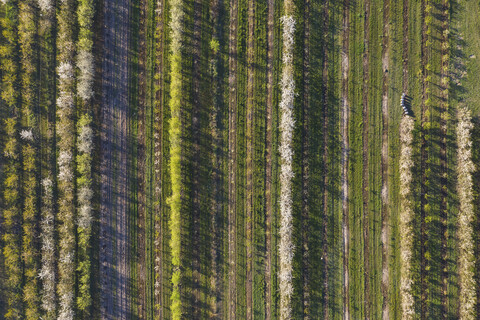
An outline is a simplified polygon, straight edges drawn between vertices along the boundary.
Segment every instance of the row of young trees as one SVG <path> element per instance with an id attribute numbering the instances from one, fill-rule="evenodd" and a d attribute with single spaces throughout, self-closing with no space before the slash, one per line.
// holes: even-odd
<path id="1" fill-rule="evenodd" d="M 18 62 L 18 35 L 17 31 L 18 19 L 18 1 L 3 1 L 2 15 L 0 15 L 2 32 L 2 37 L 0 43 L 0 66 L 2 70 L 1 97 L 6 108 L 6 118 L 2 124 L 5 128 L 4 166 L 3 199 L 3 226 L 2 230 L 3 250 L 6 280 L 4 286 L 6 293 L 6 309 L 2 312 L 6 319 L 17 319 L 22 317 L 23 310 L 22 295 L 22 285 L 21 234 L 21 208 L 20 199 L 21 185 L 19 160 L 21 160 L 19 153 L 20 149 L 19 142 L 19 94 L 17 90 L 19 69 Z"/>
<path id="2" fill-rule="evenodd" d="M 171 69 L 170 76 L 171 80 L 170 85 L 170 107 L 171 117 L 169 125 L 170 149 L 170 170 L 172 194 L 168 201 L 171 210 L 170 215 L 169 226 L 171 237 L 170 242 L 172 266 L 171 316 L 173 320 L 177 320 L 182 319 L 181 290 L 181 210 L 182 175 L 181 168 L 181 140 L 182 134 L 181 117 L 182 95 L 182 49 L 184 9 L 182 0 L 173 0 L 170 4 L 171 8 L 170 10 L 171 46 L 170 61 Z"/>
<path id="3" fill-rule="evenodd" d="M 458 271 L 460 282 L 459 303 L 460 301 L 460 319 L 476 319 L 476 312 L 475 308 L 476 298 L 475 267 L 475 247 L 473 222 L 475 217 L 473 199 L 474 200 L 472 174 L 475 169 L 472 159 L 472 146 L 471 131 L 473 127 L 470 110 L 467 107 L 463 106 L 458 109 L 457 138 L 457 151 L 458 161 L 456 169 L 458 178 L 457 187 L 460 208 L 458 216 L 459 266 L 458 264 Z"/>
<path id="4" fill-rule="evenodd" d="M 92 48 L 93 46 L 93 33 L 92 28 L 94 16 L 94 5 L 93 0 L 78 0 L 77 14 L 79 29 L 77 45 L 78 52 L 77 56 L 78 78 L 77 87 L 78 105 L 81 115 L 77 124 L 78 131 L 77 146 L 77 222 L 78 244 L 78 264 L 79 290 L 77 300 L 77 306 L 79 311 L 83 312 L 85 316 L 89 316 L 89 309 L 92 304 L 91 289 L 91 263 L 90 244 L 92 229 L 92 199 L 93 195 L 92 182 L 92 169 L 93 135 L 91 111 L 91 102 L 93 95 L 94 65 Z"/>
<path id="5" fill-rule="evenodd" d="M 59 301 L 58 319 L 66 320 L 74 318 L 75 269 L 75 192 L 74 169 L 75 127 L 74 121 L 75 109 L 74 97 L 75 93 L 74 59 L 75 55 L 75 49 L 73 23 L 75 19 L 75 4 L 73 0 L 64 0 L 59 3 L 57 14 L 58 31 L 57 38 L 57 71 L 58 81 L 57 86 L 59 94 L 57 101 L 57 115 L 58 119 L 56 125 L 58 153 L 57 161 L 58 165 L 58 233 L 59 239 L 58 278 L 57 292 Z"/>
<path id="6" fill-rule="evenodd" d="M 281 98 L 279 106 L 280 110 L 280 144 L 279 148 L 280 158 L 280 239 L 279 246 L 280 268 L 279 272 L 280 304 L 280 319 L 291 319 L 291 302 L 293 291 L 293 284 L 292 280 L 294 248 L 292 237 L 293 225 L 292 212 L 292 180 L 294 175 L 293 168 L 293 135 L 295 122 L 293 113 L 295 89 L 293 57 L 294 43 L 295 20 L 293 16 L 294 12 L 294 5 L 292 0 L 284 0 L 284 6 L 285 14 L 281 19 L 283 26 L 283 41 L 281 87 Z"/>
<path id="7" fill-rule="evenodd" d="M 413 288 L 412 256 L 413 258 L 413 229 L 412 224 L 414 217 L 414 203 L 412 200 L 412 169 L 414 164 L 413 159 L 413 147 L 412 149 L 413 137 L 414 121 L 412 117 L 408 116 L 404 116 L 401 121 L 400 128 L 400 137 L 401 147 L 399 164 L 400 162 L 400 246 L 401 268 L 400 291 L 402 315 L 402 319 L 406 320 L 413 319 L 415 314 L 414 303 Z"/>
<path id="8" fill-rule="evenodd" d="M 39 277 L 42 282 L 42 288 L 41 292 L 42 302 L 42 307 L 45 319 L 50 320 L 55 319 L 56 311 L 56 270 L 55 272 L 56 266 L 55 261 L 56 257 L 55 242 L 55 220 L 54 203 L 53 182 L 51 178 L 46 178 L 42 180 L 43 195 L 42 193 L 42 208 L 41 231 L 41 267 Z"/>
<path id="9" fill-rule="evenodd" d="M 40 223 L 41 249 L 41 266 L 39 272 L 39 278 L 41 281 L 41 306 L 43 319 L 52 320 L 56 318 L 56 282 L 57 278 L 56 271 L 55 215 L 55 204 L 54 191 L 55 183 L 54 172 L 55 172 L 53 163 L 56 157 L 53 147 L 53 143 L 54 139 L 53 134 L 54 118 L 49 115 L 53 108 L 54 87 L 53 82 L 54 78 L 52 72 L 48 69 L 54 64 L 55 58 L 51 56 L 54 51 L 53 31 L 53 27 L 55 19 L 55 10 L 50 0 L 37 0 L 37 4 L 40 10 L 39 32 L 40 50 L 40 78 L 42 83 L 38 85 L 44 87 L 38 91 L 42 92 L 39 105 L 45 115 L 46 125 L 42 133 L 42 148 L 46 148 L 45 153 L 46 166 L 44 171 L 42 171 L 41 190 L 41 219 Z"/>
<path id="10" fill-rule="evenodd" d="M 37 241 L 38 237 L 37 220 L 39 209 L 37 205 L 38 175 L 39 162 L 37 155 L 39 150 L 38 145 L 38 122 L 36 106 L 37 102 L 37 59 L 38 55 L 36 42 L 37 20 L 37 10 L 35 0 L 26 0 L 20 2 L 19 11 L 19 26 L 18 30 L 21 53 L 21 105 L 22 117 L 20 134 L 22 145 L 23 175 L 22 179 L 23 193 L 23 220 L 22 224 L 23 230 L 22 253 L 24 272 L 23 298 L 25 302 L 24 319 L 37 319 L 40 309 L 38 277 L 38 262 Z"/>

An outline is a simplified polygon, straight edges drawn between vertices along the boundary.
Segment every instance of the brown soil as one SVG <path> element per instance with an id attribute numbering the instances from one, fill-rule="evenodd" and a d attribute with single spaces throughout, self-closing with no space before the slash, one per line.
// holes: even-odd
<path id="1" fill-rule="evenodd" d="M 382 151 L 381 160 L 382 182 L 382 207 L 381 211 L 382 223 L 381 239 L 382 243 L 382 277 L 381 290 L 383 298 L 382 311 L 382 320 L 390 320 L 389 311 L 389 248 L 390 244 L 389 221 L 389 178 L 388 171 L 389 163 L 388 158 L 389 142 L 388 138 L 389 124 L 389 109 L 388 98 L 389 78 L 388 74 L 389 64 L 389 32 L 390 0 L 385 0 L 383 6 L 383 20 L 382 63 L 383 76 L 382 83 Z"/>

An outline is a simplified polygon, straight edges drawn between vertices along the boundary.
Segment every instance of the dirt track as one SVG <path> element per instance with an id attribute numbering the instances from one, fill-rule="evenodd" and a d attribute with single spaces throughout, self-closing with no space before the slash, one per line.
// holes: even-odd
<path id="1" fill-rule="evenodd" d="M 342 166 L 341 175 L 342 175 L 341 182 L 342 187 L 341 192 L 343 211 L 342 235 L 344 243 L 343 266 L 344 279 L 343 284 L 344 289 L 343 306 L 343 319 L 349 319 L 349 278 L 348 267 L 349 245 L 349 225 L 348 221 L 349 217 L 348 204 L 348 153 L 349 148 L 348 129 L 349 116 L 348 89 L 349 57 L 349 9 L 350 1 L 346 0 L 343 10 L 342 43 L 341 58 L 341 71 L 342 75 L 341 86 L 341 116 L 343 120 L 341 124 L 342 148 L 341 162 Z"/>
<path id="2" fill-rule="evenodd" d="M 101 110 L 102 123 L 101 130 L 101 187 L 100 220 L 100 258 L 101 314 L 104 319 L 126 319 L 129 311 L 127 292 L 128 265 L 127 260 L 127 237 L 128 233 L 126 212 L 127 202 L 127 118 L 128 96 L 128 55 L 130 2 L 126 0 L 104 0 L 104 57 L 102 67 L 102 84 L 103 96 Z"/>

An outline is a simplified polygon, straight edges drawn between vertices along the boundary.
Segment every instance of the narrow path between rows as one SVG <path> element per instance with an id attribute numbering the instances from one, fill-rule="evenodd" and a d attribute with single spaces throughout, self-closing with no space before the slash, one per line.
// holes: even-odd
<path id="1" fill-rule="evenodd" d="M 128 98 L 128 57 L 130 0 L 104 0 L 104 58 L 102 68 L 103 79 L 102 81 L 103 97 L 101 109 L 102 124 L 101 131 L 101 190 L 102 194 L 100 206 L 100 250 L 101 268 L 100 272 L 101 288 L 101 312 L 103 319 L 126 319 L 129 311 L 129 305 L 127 288 L 128 282 L 127 239 L 128 235 L 127 220 L 127 140 L 128 128 L 127 124 Z"/>

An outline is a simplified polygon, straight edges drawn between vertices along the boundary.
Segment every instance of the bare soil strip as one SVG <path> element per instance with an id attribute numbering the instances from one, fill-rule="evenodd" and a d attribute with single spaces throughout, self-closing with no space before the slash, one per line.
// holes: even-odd
<path id="1" fill-rule="evenodd" d="M 342 227 L 343 239 L 343 247 L 344 251 L 343 256 L 343 272 L 344 276 L 343 283 L 343 320 L 349 320 L 349 272 L 348 268 L 349 252 L 349 242 L 350 236 L 349 232 L 348 183 L 348 162 L 349 146 L 348 127 L 350 111 L 348 101 L 348 84 L 349 62 L 349 25 L 350 19 L 349 15 L 350 5 L 350 0 L 346 0 L 343 6 L 342 40 L 341 59 L 341 71 L 342 75 L 341 84 L 341 116 L 343 120 L 341 124 L 342 146 L 341 164 L 342 162 L 341 181 L 342 186 L 341 193 L 343 212 L 343 223 Z"/>
<path id="2" fill-rule="evenodd" d="M 102 147 L 101 173 L 102 177 L 101 185 L 102 193 L 100 219 L 101 226 L 100 244 L 101 260 L 102 317 L 106 319 L 126 319 L 129 312 L 129 301 L 127 293 L 128 266 L 127 245 L 128 235 L 126 211 L 127 205 L 127 145 L 128 79 L 128 57 L 130 5 L 128 0 L 105 0 L 104 6 L 105 26 L 104 34 L 105 55 L 103 65 L 103 81 L 104 99 L 101 107 L 103 120 L 101 129 Z"/>
<path id="3" fill-rule="evenodd" d="M 138 288 L 138 315 L 141 320 L 146 318 L 146 280 L 145 231 L 145 205 L 146 201 L 145 182 L 145 147 L 146 143 L 145 136 L 145 108 L 146 72 L 145 68 L 146 62 L 146 27 L 145 23 L 147 6 L 147 0 L 140 0 L 140 7 L 139 36 L 139 42 L 138 89 L 138 132 L 137 179 L 138 187 L 137 191 L 138 203 L 137 234 Z"/>
<path id="4" fill-rule="evenodd" d="M 389 221 L 389 174 L 388 176 L 389 158 L 388 154 L 389 146 L 388 136 L 389 128 L 389 111 L 388 96 L 389 78 L 388 74 L 389 64 L 389 42 L 390 30 L 389 26 L 390 8 L 390 0 L 385 0 L 383 4 L 383 29 L 382 52 L 382 69 L 383 73 L 382 82 L 382 140 L 381 161 L 382 183 L 382 194 L 381 192 L 382 206 L 381 210 L 382 224 L 381 238 L 382 244 L 382 277 L 381 290 L 383 298 L 382 311 L 382 320 L 390 320 L 389 311 L 389 248 L 390 244 Z"/>
<path id="5" fill-rule="evenodd" d="M 237 298 L 236 279 L 236 259 L 237 255 L 236 240 L 236 179 L 237 161 L 236 157 L 237 121 L 237 94 L 236 90 L 237 84 L 237 30 L 238 8 L 238 0 L 232 0 L 230 6 L 229 65 L 229 124 L 228 147 L 228 240 L 228 255 L 229 259 L 228 268 L 228 307 L 228 319 L 232 320 L 236 319 L 236 302 Z"/>
<path id="6" fill-rule="evenodd" d="M 272 269 L 272 255 L 276 250 L 272 246 L 272 217 L 273 213 L 272 196 L 272 162 L 273 146 L 272 142 L 273 136 L 272 132 L 273 122 L 273 63 L 274 41 L 274 0 L 268 0 L 267 42 L 267 91 L 266 120 L 266 179 L 265 183 L 266 213 L 266 250 L 265 273 L 265 291 L 266 309 L 265 320 L 270 320 L 272 316 L 272 283 L 271 279 Z"/>
<path id="7" fill-rule="evenodd" d="M 308 197 L 309 181 L 309 107 L 310 101 L 309 97 L 310 93 L 309 83 L 310 79 L 309 68 L 310 60 L 310 0 L 306 0 L 304 4 L 304 40 L 303 67 L 303 85 L 304 89 L 303 93 L 302 134 L 302 144 L 301 148 L 302 164 L 302 189 L 301 228 L 302 226 L 301 234 L 302 242 L 301 246 L 302 258 L 302 289 L 303 297 L 302 299 L 303 315 L 304 320 L 309 319 L 310 297 L 310 283 L 309 242 L 309 235 L 310 229 Z"/>
<path id="8" fill-rule="evenodd" d="M 370 15 L 370 0 L 366 0 L 364 3 L 365 7 L 364 26 L 364 41 L 363 64 L 363 108 L 362 112 L 363 124 L 362 140 L 363 144 L 362 151 L 363 166 L 362 173 L 362 187 L 363 209 L 363 227 L 364 249 L 363 255 L 364 257 L 364 299 L 365 319 L 368 320 L 370 316 L 370 246 L 369 205 L 369 128 L 369 103 L 368 99 L 369 89 L 369 83 L 370 79 L 369 74 L 369 63 Z"/>

